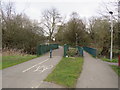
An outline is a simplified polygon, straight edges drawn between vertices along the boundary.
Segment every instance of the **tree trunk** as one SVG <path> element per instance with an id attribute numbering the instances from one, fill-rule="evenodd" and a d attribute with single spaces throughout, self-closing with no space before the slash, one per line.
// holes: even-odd
<path id="1" fill-rule="evenodd" d="M 109 48 L 107 47 L 103 47 L 102 52 L 101 50 L 101 55 L 104 56 L 110 57 L 109 56 Z"/>

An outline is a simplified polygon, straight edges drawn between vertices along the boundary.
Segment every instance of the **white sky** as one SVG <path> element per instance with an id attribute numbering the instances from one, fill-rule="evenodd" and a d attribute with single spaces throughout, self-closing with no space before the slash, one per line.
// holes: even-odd
<path id="1" fill-rule="evenodd" d="M 101 6 L 100 6 L 102 2 L 108 3 L 112 1 L 115 1 L 113 0 L 1 0 L 4 1 L 11 1 L 15 2 L 16 11 L 20 13 L 23 12 L 27 14 L 27 17 L 28 15 L 31 19 L 35 19 L 40 20 L 41 14 L 41 12 L 45 10 L 45 9 L 49 9 L 49 8 L 53 7 L 57 8 L 60 13 L 63 16 L 67 16 L 65 17 L 69 18 L 70 14 L 74 11 L 78 13 L 80 16 L 80 17 L 84 18 L 88 18 L 87 19 L 93 16 L 98 16 L 98 14 L 99 16 L 98 11 Z"/>

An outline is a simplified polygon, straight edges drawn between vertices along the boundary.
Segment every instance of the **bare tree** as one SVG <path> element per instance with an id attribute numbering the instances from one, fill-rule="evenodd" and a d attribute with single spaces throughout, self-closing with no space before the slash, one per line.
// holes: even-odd
<path id="1" fill-rule="evenodd" d="M 41 43 L 43 43 L 45 39 L 44 36 L 44 32 L 42 32 L 42 28 L 40 27 L 38 22 L 33 22 L 33 20 L 29 19 L 27 15 L 21 13 L 19 14 L 15 13 L 14 3 L 10 2 L 6 3 L 7 2 L 3 3 L 2 3 L 1 7 L 3 8 L 1 8 L 2 22 L 1 20 L 2 26 L 2 47 L 5 48 L 7 47 L 8 48 L 12 49 L 17 48 L 15 49 L 20 49 L 25 50 L 23 51 L 31 54 L 35 54 L 36 52 L 36 46 Z"/>
<path id="2" fill-rule="evenodd" d="M 48 10 L 45 10 L 42 14 L 42 23 L 45 29 L 45 31 L 49 36 L 49 41 L 52 41 L 53 40 L 53 36 L 58 24 L 60 24 L 61 20 L 60 14 L 59 13 L 56 8 L 52 8 Z"/>
<path id="3" fill-rule="evenodd" d="M 109 18 L 110 14 L 109 13 L 111 10 L 113 12 L 113 16 L 114 20 L 118 20 L 119 16 L 118 18 L 118 0 L 116 0 L 112 2 L 102 2 L 100 6 L 101 6 L 98 11 L 99 14 L 106 18 Z"/>
<path id="4" fill-rule="evenodd" d="M 14 3 L 12 2 L 4 3 L 6 2 L 1 2 L 0 13 L 1 11 L 2 19 L 2 23 L 3 21 L 7 24 L 8 24 L 9 27 L 9 23 L 13 18 L 16 14 L 15 11 Z"/>

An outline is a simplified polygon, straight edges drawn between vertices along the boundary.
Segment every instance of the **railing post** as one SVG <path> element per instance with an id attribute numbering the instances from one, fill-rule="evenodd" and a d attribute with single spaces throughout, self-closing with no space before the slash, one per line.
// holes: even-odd
<path id="1" fill-rule="evenodd" d="M 69 48 L 67 44 L 65 44 L 64 47 L 64 57 L 66 57 L 68 48 Z"/>
<path id="2" fill-rule="evenodd" d="M 66 57 L 66 43 L 64 46 L 64 57 Z"/>

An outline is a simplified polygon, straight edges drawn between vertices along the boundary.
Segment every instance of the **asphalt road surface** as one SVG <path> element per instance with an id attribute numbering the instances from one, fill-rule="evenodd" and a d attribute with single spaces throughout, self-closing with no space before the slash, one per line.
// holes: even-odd
<path id="1" fill-rule="evenodd" d="M 113 71 L 111 67 L 106 63 L 101 60 L 93 58 L 92 56 L 85 52 L 84 53 L 84 61 L 83 70 L 79 78 L 77 83 L 76 88 L 118 88 L 118 75 L 114 72 L 116 71 Z"/>
<path id="2" fill-rule="evenodd" d="M 42 56 L 26 62 L 20 64 L 4 69 L 3 68 L 2 75 L 2 88 L 36 88 L 40 87 L 42 88 L 41 84 L 46 83 L 43 80 L 47 77 L 49 73 L 51 73 L 54 68 L 56 65 L 61 59 L 63 55 L 63 49 L 61 46 L 59 49 L 53 50 L 53 57 L 51 58 L 49 58 L 49 53 L 46 54 Z M 45 86 L 44 84 L 43 86 Z"/>

